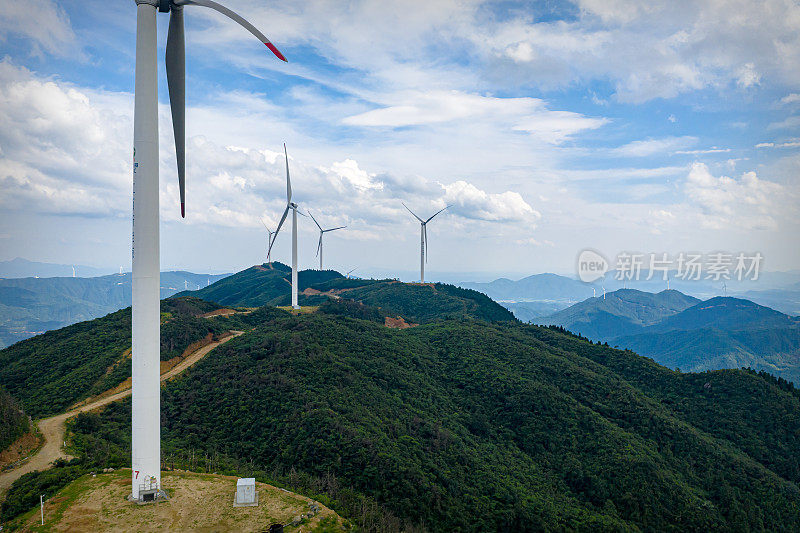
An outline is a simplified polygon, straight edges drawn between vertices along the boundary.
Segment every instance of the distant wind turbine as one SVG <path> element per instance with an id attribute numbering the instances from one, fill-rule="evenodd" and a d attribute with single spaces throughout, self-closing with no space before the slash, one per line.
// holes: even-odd
<path id="1" fill-rule="evenodd" d="M 726 282 L 723 282 L 723 292 L 724 296 L 727 296 L 727 287 Z"/>
<path id="2" fill-rule="evenodd" d="M 607 299 L 606 298 L 606 291 L 604 285 L 602 286 L 603 296 L 603 300 Z"/>
<path id="3" fill-rule="evenodd" d="M 427 257 L 427 249 L 428 245 L 427 234 L 427 224 L 437 215 L 448 208 L 449 206 L 444 207 L 425 220 L 422 219 L 409 209 L 406 204 L 401 202 L 406 209 L 421 223 L 421 237 L 420 274 L 420 283 L 424 283 L 424 269 Z"/>
<path id="4" fill-rule="evenodd" d="M 272 241 L 268 250 L 268 258 L 270 255 L 271 249 L 286 218 L 290 209 L 292 210 L 292 262 L 291 285 L 291 304 L 294 309 L 299 309 L 298 300 L 298 263 L 297 240 L 297 212 L 298 204 L 292 202 L 292 192 L 288 161 L 288 154 L 284 142 L 284 147 L 286 162 L 287 200 L 287 205 L 273 236 Z"/>
<path id="5" fill-rule="evenodd" d="M 72 266 L 72 277 L 74 278 L 76 277 L 76 273 L 75 266 Z"/>
<path id="6" fill-rule="evenodd" d="M 270 253 L 271 249 L 272 242 L 273 236 L 276 232 L 273 231 L 269 229 L 262 219 L 261 221 L 268 233 L 268 246 L 267 265 L 271 265 Z"/>
<path id="7" fill-rule="evenodd" d="M 597 297 L 596 296 L 596 288 L 594 287 L 592 287 L 593 291 L 593 298 Z"/>
<path id="8" fill-rule="evenodd" d="M 320 270 L 323 270 L 323 246 L 322 248 L 323 240 L 323 235 L 327 232 L 333 231 L 346 228 L 347 226 L 336 227 L 328 229 L 323 229 L 316 220 L 313 215 L 309 210 L 308 214 L 312 219 L 318 228 L 320 232 L 317 251 L 317 255 L 319 256 Z"/>
<path id="9" fill-rule="evenodd" d="M 349 279 L 351 274 L 358 268 L 356 267 L 347 272 L 346 277 L 348 279 Z"/>

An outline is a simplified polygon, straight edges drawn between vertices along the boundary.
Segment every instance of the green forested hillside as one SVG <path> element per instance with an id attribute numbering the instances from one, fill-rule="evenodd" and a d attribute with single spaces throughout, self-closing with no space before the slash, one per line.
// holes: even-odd
<path id="1" fill-rule="evenodd" d="M 25 340 L 0 351 L 0 384 L 22 403 L 28 413 L 35 418 L 61 412 L 77 401 L 116 386 L 130 376 L 131 323 L 129 307 L 101 318 L 72 325 Z M 163 361 L 180 354 L 191 344 L 205 337 L 209 333 L 216 334 L 224 331 L 218 322 L 194 316 L 220 306 L 201 301 L 191 302 L 169 299 L 162 301 L 161 356 Z"/>
<path id="2" fill-rule="evenodd" d="M 30 427 L 28 419 L 18 402 L 0 385 L 0 451 L 2 451 L 17 439 L 29 431 Z"/>
<path id="3" fill-rule="evenodd" d="M 163 419 L 165 461 L 268 478 L 327 493 L 334 504 L 354 518 L 370 500 L 401 521 L 434 531 L 543 530 L 622 531 L 797 530 L 800 526 L 800 394 L 784 381 L 743 371 L 680 374 L 630 352 L 608 348 L 557 330 L 505 321 L 438 321 L 405 330 L 385 329 L 365 308 L 343 305 L 328 312 L 294 316 L 270 307 L 224 319 L 249 331 L 217 349 L 163 390 Z M 96 459 L 127 461 L 128 407 L 124 404 L 76 422 L 76 442 Z"/>
<path id="4" fill-rule="evenodd" d="M 402 283 L 395 280 L 371 280 L 349 279 L 334 271 L 305 270 L 298 273 L 299 291 L 310 289 L 311 295 L 300 294 L 299 305 L 318 305 L 327 301 L 331 295 L 357 301 L 380 309 L 385 316 L 401 316 L 409 322 L 422 323 L 437 319 L 468 318 L 478 318 L 488 320 L 514 320 L 513 314 L 483 294 L 476 291 L 439 283 L 431 284 Z M 176 296 L 189 295 L 226 305 L 247 307 L 268 305 L 283 306 L 290 304 L 290 267 L 274 261 L 271 268 L 267 265 L 257 265 L 228 277 L 201 290 L 184 292 Z"/>
<path id="5" fill-rule="evenodd" d="M 176 296 L 189 295 L 206 300 L 217 302 L 222 305 L 250 307 L 257 307 L 265 305 L 290 305 L 291 275 L 291 268 L 279 262 L 274 262 L 270 264 L 256 265 L 223 279 L 207 287 L 194 291 L 184 291 Z M 298 271 L 298 286 L 300 291 L 317 284 L 344 277 L 339 273 L 331 270 L 322 271 L 313 270 Z M 318 303 L 300 294 L 300 305 Z"/>

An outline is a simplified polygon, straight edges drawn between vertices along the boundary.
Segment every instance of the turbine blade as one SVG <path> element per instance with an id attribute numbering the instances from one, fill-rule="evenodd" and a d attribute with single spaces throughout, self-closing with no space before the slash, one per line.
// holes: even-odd
<path id="1" fill-rule="evenodd" d="M 270 253 L 272 248 L 277 237 L 278 233 L 287 217 L 290 207 L 288 204 L 274 233 L 268 250 L 268 256 Z"/>
<path id="2" fill-rule="evenodd" d="M 260 220 L 267 231 L 271 233 L 271 231 L 264 221 L 262 220 L 264 219 L 260 219 Z"/>
<path id="3" fill-rule="evenodd" d="M 408 207 L 404 202 L 401 202 L 404 207 L 419 221 L 422 222 L 424 221 L 419 217 L 412 211 Z"/>
<path id="4" fill-rule="evenodd" d="M 341 227 L 337 227 L 329 229 L 324 230 L 322 231 L 328 232 L 337 230 L 346 228 L 348 226 L 343 226 Z"/>
<path id="5" fill-rule="evenodd" d="M 308 214 L 312 219 L 320 230 L 321 231 L 323 231 L 320 225 L 319 224 L 313 216 L 313 214 L 309 211 L 308 210 Z"/>
<path id="6" fill-rule="evenodd" d="M 245 19 L 233 11 L 212 0 L 173 0 L 174 6 L 191 5 L 196 5 L 206 7 L 213 9 L 235 21 L 247 30 L 262 42 L 280 60 L 287 62 L 285 56 L 271 43 L 269 39 L 249 22 Z"/>
<path id="7" fill-rule="evenodd" d="M 185 218 L 185 42 L 184 33 L 183 10 L 182 6 L 173 6 L 171 10 L 166 49 L 165 60 L 175 145 L 181 208 L 181 216 Z"/>
<path id="8" fill-rule="evenodd" d="M 320 235 L 318 243 L 318 247 L 316 252 L 316 256 L 318 256 L 322 245 L 322 240 L 323 232 L 321 232 Z"/>
<path id="9" fill-rule="evenodd" d="M 287 190 L 287 203 L 291 201 L 292 196 L 292 192 L 290 178 L 288 160 L 288 155 L 285 144 L 284 142 L 284 146 L 286 165 Z"/>
<path id="10" fill-rule="evenodd" d="M 450 205 L 449 205 L 444 208 L 438 211 L 433 215 L 425 221 L 425 223 L 429 222 L 431 220 L 440 213 L 450 207 Z"/>
<path id="11" fill-rule="evenodd" d="M 428 251 L 428 244 L 427 229 L 427 225 L 423 223 L 423 230 L 425 246 L 425 261 L 427 264 L 429 252 Z"/>

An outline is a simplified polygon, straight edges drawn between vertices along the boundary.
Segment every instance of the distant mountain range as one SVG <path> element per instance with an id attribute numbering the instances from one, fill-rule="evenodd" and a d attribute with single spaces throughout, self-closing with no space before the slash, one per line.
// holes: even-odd
<path id="1" fill-rule="evenodd" d="M 651 293 L 630 289 L 623 289 L 606 294 L 605 300 L 601 297 L 591 298 L 549 316 L 536 319 L 536 323 L 547 325 L 558 325 L 591 339 L 630 349 L 669 367 L 689 371 L 746 367 L 767 371 L 800 384 L 800 319 L 740 298 L 716 297 L 703 301 L 674 290 Z"/>
<path id="2" fill-rule="evenodd" d="M 666 282 L 662 280 L 660 273 L 647 281 L 648 271 L 642 271 L 640 280 L 627 282 L 615 279 L 616 271 L 606 273 L 605 280 L 599 280 L 589 284 L 570 277 L 549 273 L 533 275 L 516 280 L 500 278 L 491 282 L 458 282 L 458 286 L 479 291 L 494 299 L 512 311 L 517 318 L 526 322 L 552 314 L 595 295 L 601 296 L 604 288 L 609 293 L 620 289 L 631 288 L 644 292 L 657 293 L 666 289 Z M 800 315 L 800 271 L 784 272 L 761 272 L 758 281 L 719 280 L 682 280 L 674 278 L 674 271 L 670 276 L 670 288 L 700 299 L 729 295 L 747 299 L 790 315 Z"/>
<path id="3" fill-rule="evenodd" d="M 99 317 L 131 305 L 131 273 L 126 273 L 87 278 L 82 277 L 18 278 L 0 279 L 0 348 L 44 332 Z M 228 274 L 216 275 L 198 274 L 181 271 L 161 272 L 161 298 L 166 298 L 186 288 L 197 288 L 225 278 Z"/>
<path id="4" fill-rule="evenodd" d="M 12 260 L 6 261 L 0 261 L 0 278 L 51 277 L 71 277 L 73 274 L 73 267 L 76 276 L 85 277 L 92 277 L 112 274 L 112 270 L 82 265 L 71 265 L 37 262 L 18 257 Z"/>

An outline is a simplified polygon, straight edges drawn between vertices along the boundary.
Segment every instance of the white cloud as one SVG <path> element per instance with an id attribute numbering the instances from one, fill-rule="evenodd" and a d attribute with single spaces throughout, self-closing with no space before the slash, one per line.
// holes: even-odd
<path id="1" fill-rule="evenodd" d="M 736 72 L 737 78 L 737 85 L 743 88 L 747 88 L 760 84 L 761 76 L 755 70 L 755 64 L 751 62 L 740 67 Z"/>
<path id="2" fill-rule="evenodd" d="M 764 142 L 756 144 L 754 148 L 791 148 L 800 147 L 800 139 L 794 139 L 789 141 L 781 142 Z"/>
<path id="3" fill-rule="evenodd" d="M 659 139 L 650 139 L 631 142 L 610 151 L 614 155 L 624 157 L 645 157 L 655 155 L 667 155 L 697 143 L 697 138 L 692 136 L 685 136 L 683 137 L 670 137 Z"/>
<path id="4" fill-rule="evenodd" d="M 449 211 L 469 219 L 493 221 L 526 221 L 533 224 L 542 216 L 528 204 L 519 193 L 510 191 L 496 194 L 483 191 L 471 184 L 461 180 L 448 185 L 444 185 L 445 194 L 444 201 L 452 206 Z"/>
<path id="5" fill-rule="evenodd" d="M 116 100 L 115 108 L 127 100 L 126 94 L 113 98 L 58 82 L 37 77 L 27 70 L 16 66 L 6 59 L 0 62 L 0 121 L 4 126 L 0 131 L 0 145 L 3 157 L 1 177 L 4 181 L 4 194 L 0 199 L 7 209 L 29 204 L 41 212 L 83 214 L 91 216 L 111 214 L 114 209 L 129 205 L 130 183 L 130 151 L 132 132 L 130 117 L 112 108 L 96 105 L 95 100 Z"/>
<path id="6" fill-rule="evenodd" d="M 783 120 L 784 121 L 769 123 L 768 129 L 772 130 L 777 129 L 791 129 L 800 127 L 800 115 L 796 115 L 794 116 L 790 116 Z"/>
<path id="7" fill-rule="evenodd" d="M 582 131 L 598 128 L 607 123 L 607 119 L 587 117 L 575 112 L 549 110 L 541 99 L 533 98 L 501 98 L 471 94 L 455 91 L 413 91 L 391 96 L 394 101 L 383 107 L 345 118 L 342 123 L 349 125 L 372 127 L 407 127 L 462 120 L 489 120 L 507 128 L 528 133 L 548 143 L 557 144 Z"/>
<path id="8" fill-rule="evenodd" d="M 13 0 L 4 2 L 0 8 L 0 41 L 7 41 L 13 38 L 23 37 L 31 42 L 33 55 L 40 55 L 45 52 L 59 56 L 68 56 L 74 59 L 82 57 L 82 53 L 76 36 L 71 26 L 69 19 L 63 10 L 53 0 L 32 0 L 18 1 Z"/>
<path id="9" fill-rule="evenodd" d="M 788 214 L 787 208 L 792 205 L 792 199 L 796 196 L 785 187 L 777 183 L 757 178 L 756 172 L 746 172 L 738 179 L 723 176 L 717 177 L 713 176 L 706 165 L 698 162 L 692 165 L 685 183 L 685 193 L 689 202 L 701 209 L 701 222 L 707 227 L 715 229 L 729 229 L 733 227 L 752 229 L 776 229 L 780 219 Z"/>
<path id="10" fill-rule="evenodd" d="M 800 93 L 792 93 L 780 99 L 780 105 L 790 105 L 800 103 Z"/>

